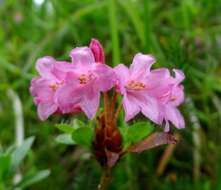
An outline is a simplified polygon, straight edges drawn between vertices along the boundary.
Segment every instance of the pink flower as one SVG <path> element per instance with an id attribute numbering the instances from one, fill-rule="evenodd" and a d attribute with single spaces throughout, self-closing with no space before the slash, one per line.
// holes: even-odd
<path id="1" fill-rule="evenodd" d="M 145 55 L 140 53 L 136 54 L 130 67 L 120 64 L 113 69 L 105 64 L 104 49 L 98 40 L 92 39 L 89 47 L 82 47 L 74 48 L 70 53 L 71 63 L 63 61 L 57 61 L 51 57 L 44 57 L 37 60 L 36 68 L 40 75 L 32 80 L 30 90 L 38 110 L 38 114 L 41 120 L 45 120 L 51 115 L 55 113 L 71 113 L 83 111 L 90 120 L 95 116 L 99 106 L 100 100 L 100 92 L 106 92 L 116 85 L 116 89 L 123 97 L 123 107 L 125 111 L 125 120 L 128 121 L 134 117 L 140 112 L 144 114 L 149 119 L 157 124 L 165 124 L 165 130 L 169 131 L 169 122 L 178 128 L 185 128 L 184 120 L 177 107 L 184 101 L 184 92 L 181 83 L 185 78 L 182 71 L 174 69 L 175 76 L 172 77 L 168 69 L 163 68 L 151 70 L 151 66 L 155 62 L 155 58 L 150 55 Z"/>
<path id="2" fill-rule="evenodd" d="M 169 122 L 171 122 L 175 127 L 180 128 L 184 128 L 185 125 L 184 120 L 181 114 L 177 108 L 184 100 L 184 94 L 183 87 L 180 83 L 185 79 L 184 75 L 182 71 L 174 69 L 175 77 L 171 77 L 169 70 L 164 68 L 157 69 L 150 71 L 151 65 L 156 61 L 152 56 L 138 53 L 134 58 L 133 62 L 129 69 L 125 65 L 121 64 L 115 67 L 114 69 L 118 79 L 117 85 L 117 89 L 123 96 L 123 106 L 126 114 L 125 119 L 127 121 L 131 119 L 141 111 L 147 118 L 158 124 L 163 124 L 165 121 L 165 130 L 168 131 L 169 129 Z"/>
<path id="3" fill-rule="evenodd" d="M 40 75 L 39 77 L 34 78 L 31 82 L 30 91 L 32 95 L 33 97 L 34 95 L 34 101 L 37 106 L 38 113 L 39 117 L 41 120 L 45 120 L 51 115 L 56 112 L 59 112 L 59 106 L 55 99 L 55 94 L 58 89 L 63 85 L 64 81 L 64 76 L 65 76 L 63 71 L 56 71 L 55 66 L 58 64 L 67 65 L 70 63 L 64 62 L 57 62 L 54 58 L 50 57 L 44 57 L 39 59 L 38 59 L 36 64 L 36 68 Z M 60 75 L 56 74 L 60 73 Z"/>
<path id="4" fill-rule="evenodd" d="M 183 117 L 180 112 L 177 108 L 184 100 L 184 94 L 183 87 L 180 83 L 184 80 L 185 77 L 182 71 L 174 69 L 175 77 L 172 77 L 167 69 L 156 69 L 151 72 L 151 76 L 152 80 L 157 82 L 160 85 L 156 85 L 154 89 L 153 87 L 150 91 L 150 94 L 157 99 L 159 105 L 160 115 L 160 121 L 161 125 L 165 120 L 165 131 L 169 131 L 169 122 L 171 122 L 175 127 L 179 128 L 183 128 L 185 127 L 185 123 Z"/>
<path id="5" fill-rule="evenodd" d="M 141 111 L 145 116 L 151 120 L 156 123 L 160 123 L 160 118 L 158 104 L 157 100 L 149 94 L 151 86 L 155 85 L 155 81 L 152 81 L 150 77 L 151 72 L 150 70 L 151 66 L 155 61 L 154 57 L 150 55 L 146 55 L 139 53 L 134 56 L 133 62 L 129 69 L 124 65 L 120 64 L 114 68 L 115 72 L 118 78 L 117 88 L 119 92 L 123 95 L 123 107 L 125 111 L 126 116 L 125 117 L 126 122 L 131 119 Z"/>
<path id="6" fill-rule="evenodd" d="M 99 105 L 100 99 L 100 93 L 108 90 L 112 88 L 115 83 L 115 77 L 113 70 L 105 64 L 100 64 L 95 62 L 95 58 L 93 53 L 90 48 L 86 47 L 82 47 L 80 48 L 76 48 L 71 51 L 70 55 L 72 59 L 72 67 L 67 74 L 64 80 L 64 85 L 56 91 L 56 98 L 60 106 L 62 111 L 69 107 L 74 107 L 79 106 L 84 113 L 86 114 L 89 119 L 92 119 L 95 115 L 97 111 Z"/>
<path id="7" fill-rule="evenodd" d="M 104 65 L 105 61 L 105 57 L 103 48 L 100 42 L 96 39 L 92 39 L 90 43 L 89 47 L 91 50 L 94 56 L 95 60 L 95 62 L 99 63 L 103 63 Z"/>

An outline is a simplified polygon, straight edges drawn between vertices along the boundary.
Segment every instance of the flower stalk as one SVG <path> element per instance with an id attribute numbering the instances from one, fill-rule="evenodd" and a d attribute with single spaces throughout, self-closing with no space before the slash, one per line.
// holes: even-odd
<path id="1" fill-rule="evenodd" d="M 106 190 L 108 187 L 111 181 L 111 169 L 109 168 L 105 168 L 103 171 L 103 173 L 101 177 L 100 182 L 98 186 L 97 190 Z"/>
<path id="2" fill-rule="evenodd" d="M 106 127 L 109 123 L 109 114 L 110 116 L 109 109 L 109 98 L 107 92 L 102 93 L 104 94 L 104 111 L 105 121 L 105 125 Z"/>
<path id="3" fill-rule="evenodd" d="M 114 113 L 113 121 L 114 125 L 116 123 L 118 118 L 123 105 L 121 101 L 117 109 L 115 115 Z"/>
<path id="4" fill-rule="evenodd" d="M 115 107 L 117 100 L 117 94 L 115 90 L 114 89 L 111 102 L 110 112 L 110 116 L 112 119 L 114 114 L 115 108 Z"/>

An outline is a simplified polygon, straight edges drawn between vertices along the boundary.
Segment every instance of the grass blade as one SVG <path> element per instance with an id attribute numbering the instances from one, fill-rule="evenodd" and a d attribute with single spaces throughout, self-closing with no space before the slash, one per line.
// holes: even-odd
<path id="1" fill-rule="evenodd" d="M 135 3 L 130 0 L 126 0 L 124 1 L 118 0 L 118 1 L 122 7 L 128 15 L 131 20 L 132 24 L 133 23 L 135 30 L 142 45 L 144 48 L 144 45 L 146 42 L 144 30 L 144 25 L 139 14 L 138 9 L 139 8 L 135 8 Z"/>
<path id="2" fill-rule="evenodd" d="M 111 34 L 112 44 L 112 50 L 113 62 L 113 66 L 114 66 L 120 63 L 120 53 L 119 42 L 118 29 L 117 25 L 116 10 L 116 0 L 108 0 L 108 6 L 109 18 Z"/>

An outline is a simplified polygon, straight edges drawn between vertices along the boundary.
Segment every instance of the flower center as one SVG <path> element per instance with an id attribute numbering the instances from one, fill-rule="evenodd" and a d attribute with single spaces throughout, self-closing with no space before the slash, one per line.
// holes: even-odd
<path id="1" fill-rule="evenodd" d="M 144 84 L 141 82 L 132 80 L 128 82 L 126 86 L 126 88 L 133 90 L 143 90 L 145 88 L 145 84 Z"/>
<path id="2" fill-rule="evenodd" d="M 56 91 L 58 88 L 59 87 L 65 82 L 63 81 L 59 82 L 56 82 L 52 84 L 49 85 L 50 88 L 54 91 Z"/>
<path id="3" fill-rule="evenodd" d="M 93 77 L 94 79 L 93 74 L 87 74 L 89 75 L 85 74 L 81 74 L 78 79 L 79 79 L 80 84 L 87 84 L 88 82 L 89 81 L 93 79 Z"/>
<path id="4" fill-rule="evenodd" d="M 178 97 L 172 96 L 170 100 L 171 101 L 175 101 L 177 98 Z"/>

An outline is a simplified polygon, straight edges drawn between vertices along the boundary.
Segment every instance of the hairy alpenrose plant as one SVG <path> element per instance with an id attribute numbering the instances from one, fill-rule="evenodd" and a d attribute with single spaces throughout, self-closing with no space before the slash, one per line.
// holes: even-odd
<path id="1" fill-rule="evenodd" d="M 70 114 L 75 115 L 80 112 L 83 112 L 91 122 L 87 125 L 74 118 L 74 125 L 62 124 L 56 126 L 65 133 L 59 136 L 56 140 L 69 144 L 79 144 L 89 147 L 104 171 L 98 189 L 106 189 L 111 179 L 111 170 L 122 157 L 129 153 L 139 153 L 143 151 L 160 145 L 176 143 L 176 139 L 172 133 L 170 126 L 171 124 L 177 128 L 180 129 L 185 127 L 184 120 L 177 107 L 184 101 L 184 91 L 181 83 L 184 79 L 184 75 L 182 71 L 174 69 L 173 76 L 167 68 L 151 69 L 151 67 L 155 62 L 155 58 L 151 55 L 147 55 L 140 53 L 135 55 L 132 63 L 129 68 L 123 64 L 119 64 L 114 68 L 109 67 L 105 61 L 104 51 L 102 46 L 98 40 L 92 39 L 89 47 L 79 47 L 75 48 L 70 52 L 71 62 L 63 61 L 58 61 L 51 57 L 44 57 L 37 60 L 36 68 L 40 75 L 32 80 L 30 90 L 37 108 L 39 119 L 46 120 L 51 114 Z M 140 112 L 150 121 L 135 122 L 131 126 L 126 123 L 131 120 Z M 153 124 L 161 126 L 165 130 L 162 132 L 153 132 Z M 125 123 L 122 119 L 122 107 L 125 114 Z M 100 106 L 101 95 L 103 95 L 103 105 Z"/>

